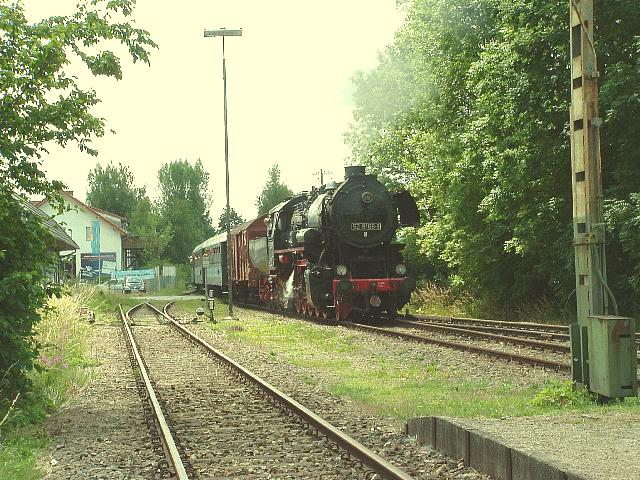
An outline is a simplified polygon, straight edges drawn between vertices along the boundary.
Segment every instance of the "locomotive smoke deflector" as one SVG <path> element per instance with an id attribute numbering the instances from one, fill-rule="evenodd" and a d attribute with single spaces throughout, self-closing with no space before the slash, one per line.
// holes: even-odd
<path id="1" fill-rule="evenodd" d="M 357 176 L 361 176 L 365 175 L 365 166 L 359 165 L 354 165 L 352 166 L 346 166 L 345 169 L 345 180 L 347 180 L 352 177 Z"/>
<path id="2" fill-rule="evenodd" d="M 404 227 L 414 227 L 419 226 L 420 217 L 416 202 L 412 195 L 407 190 L 401 190 L 393 194 L 393 200 L 400 218 L 399 226 Z"/>

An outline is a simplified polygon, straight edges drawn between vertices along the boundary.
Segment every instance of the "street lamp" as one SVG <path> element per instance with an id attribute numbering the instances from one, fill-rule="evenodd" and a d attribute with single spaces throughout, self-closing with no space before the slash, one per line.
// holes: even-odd
<path id="1" fill-rule="evenodd" d="M 229 197 L 229 175 L 228 152 L 227 104 L 226 70 L 225 51 L 225 36 L 242 36 L 242 29 L 230 29 L 222 28 L 218 30 L 204 30 L 204 37 L 222 37 L 222 56 L 223 78 L 224 112 L 225 161 L 226 175 L 226 223 L 227 245 L 228 290 L 228 299 L 229 315 L 224 319 L 233 320 L 233 278 L 232 274 L 233 268 L 233 264 L 231 258 L 230 212 Z"/>

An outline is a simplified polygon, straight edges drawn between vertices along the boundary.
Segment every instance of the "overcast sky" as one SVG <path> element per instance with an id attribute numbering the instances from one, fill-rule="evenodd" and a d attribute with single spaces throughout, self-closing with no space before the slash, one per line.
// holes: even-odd
<path id="1" fill-rule="evenodd" d="M 116 134 L 108 133 L 94 144 L 100 152 L 97 158 L 79 152 L 74 144 L 64 149 L 53 148 L 43 163 L 48 177 L 63 180 L 81 201 L 85 199 L 87 174 L 97 163 L 122 162 L 132 169 L 138 185 L 146 185 L 152 196 L 157 193 L 156 174 L 161 165 L 175 159 L 202 160 L 211 177 L 210 186 L 214 200 L 211 211 L 215 224 L 224 206 L 224 142 L 221 61 L 221 38 L 203 38 L 203 29 L 243 28 L 243 36 L 228 38 L 226 44 L 229 120 L 231 204 L 245 219 L 256 216 L 255 199 L 265 182 L 268 168 L 278 161 L 284 182 L 295 191 L 307 189 L 319 181 L 313 174 L 322 168 L 331 171 L 334 178 L 341 179 L 349 152 L 342 138 L 352 118 L 351 76 L 357 71 L 372 69 L 377 63 L 377 54 L 392 42 L 394 33 L 402 24 L 402 13 L 396 9 L 395 0 L 327 0 L 320 2 L 297 0 L 249 0 L 161 2 L 157 0 L 138 0 L 134 15 L 137 26 L 148 30 L 159 48 L 152 53 L 150 67 L 125 61 L 123 80 L 94 78 L 86 74 L 79 75 L 83 84 L 95 88 L 102 102 L 94 111 L 107 119 L 107 128 L 115 130 Z M 32 19 L 71 12 L 75 1 L 61 0 L 29 0 L 23 3 Z"/>

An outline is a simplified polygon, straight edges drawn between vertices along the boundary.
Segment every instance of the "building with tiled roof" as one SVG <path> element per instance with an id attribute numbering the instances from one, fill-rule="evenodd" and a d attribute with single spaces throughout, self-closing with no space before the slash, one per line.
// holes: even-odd
<path id="1" fill-rule="evenodd" d="M 63 213 L 58 214 L 56 208 L 45 199 L 34 203 L 41 210 L 47 214 L 53 216 L 58 223 L 62 225 L 68 234 L 78 246 L 72 268 L 72 274 L 81 278 L 94 279 L 101 277 L 108 278 L 113 271 L 126 269 L 131 267 L 135 257 L 133 253 L 136 249 L 135 240 L 126 229 L 126 221 L 123 217 L 89 206 L 75 197 L 71 191 L 60 192 L 66 208 Z"/>

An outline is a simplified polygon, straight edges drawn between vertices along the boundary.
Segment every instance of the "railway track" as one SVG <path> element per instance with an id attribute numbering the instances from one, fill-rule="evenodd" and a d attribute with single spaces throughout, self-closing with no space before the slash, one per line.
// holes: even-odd
<path id="1" fill-rule="evenodd" d="M 459 327 L 432 323 L 403 320 L 398 319 L 394 322 L 401 326 L 422 330 L 440 332 L 470 338 L 476 338 L 522 346 L 540 350 L 561 353 L 570 353 L 570 349 L 569 345 L 555 342 L 544 341 L 517 336 L 517 333 L 499 329 L 493 328 L 493 331 L 479 330 L 477 328 Z"/>
<path id="2" fill-rule="evenodd" d="M 358 478 L 411 479 L 409 475 L 380 457 L 315 414 L 217 350 L 172 318 L 165 307 L 163 312 L 149 304 L 140 304 L 122 315 L 123 325 L 149 406 L 147 410 L 153 414 L 149 424 L 158 434 L 154 436 L 168 459 L 163 474 L 180 479 L 193 478 Z M 163 319 L 164 324 L 130 326 L 131 316 L 144 307 Z"/>
<path id="3" fill-rule="evenodd" d="M 337 325 L 355 329 L 377 333 L 387 336 L 414 342 L 437 345 L 462 351 L 479 354 L 502 360 L 546 368 L 558 371 L 571 371 L 571 363 L 551 359 L 479 346 L 468 343 L 457 342 L 400 331 L 396 329 L 348 322 L 338 322 L 330 320 L 320 320 L 312 316 L 308 316 L 279 312 L 279 314 L 312 321 L 316 323 Z M 431 330 L 459 336 L 512 344 L 559 354 L 570 354 L 570 345 L 521 338 L 465 328 L 452 327 L 446 325 L 430 324 L 399 319 L 394 322 L 402 327 L 424 330 Z M 547 332 L 537 332 L 532 328 L 541 327 L 550 331 L 569 328 L 561 325 L 525 324 L 528 328 L 523 330 L 527 332 L 540 333 Z M 506 324 L 513 325 L 517 322 L 503 322 L 487 320 L 469 319 L 458 319 L 473 325 L 479 323 Z M 640 355 L 638 359 L 640 364 Z"/>
<path id="4" fill-rule="evenodd" d="M 439 328 L 460 329 L 471 332 L 472 331 L 487 333 L 491 333 L 508 337 L 530 338 L 539 340 L 546 344 L 550 344 L 549 340 L 564 342 L 569 342 L 569 326 L 532 323 L 525 323 L 455 317 L 423 316 L 410 317 L 414 323 L 424 325 L 424 327 L 417 327 L 426 329 L 433 328 L 434 330 Z M 640 346 L 640 333 L 636 333 L 636 344 Z M 553 351 L 553 347 L 549 347 L 549 351 Z M 568 345 L 566 351 L 570 351 Z M 540 347 L 545 349 L 544 344 Z"/>
<path id="5" fill-rule="evenodd" d="M 408 316 L 406 318 L 413 322 L 419 323 L 428 326 L 430 325 L 457 328 L 472 331 L 524 338 L 529 338 L 542 341 L 550 341 L 569 342 L 568 327 L 561 326 L 557 329 L 544 329 L 544 326 L 537 327 L 541 324 L 524 324 L 526 327 L 518 327 L 512 326 L 513 322 L 504 322 L 508 325 L 504 325 L 495 321 L 485 321 L 479 320 L 477 323 L 466 319 L 457 319 L 455 317 Z"/>
<path id="6" fill-rule="evenodd" d="M 451 317 L 424 315 L 413 316 L 416 320 L 478 327 L 493 327 L 499 330 L 512 328 L 521 331 L 526 331 L 531 332 L 568 335 L 568 327 L 564 325 L 506 321 L 470 318 L 450 316 Z"/>
<path id="7" fill-rule="evenodd" d="M 570 363 L 560 362 L 555 360 L 527 355 L 474 345 L 470 343 L 457 342 L 400 331 L 394 328 L 379 327 L 375 326 L 362 324 L 345 322 L 338 324 L 346 327 L 379 334 L 394 338 L 398 338 L 407 341 L 441 346 L 457 350 L 483 355 L 502 360 L 546 368 L 559 371 L 570 371 Z"/>
<path id="8" fill-rule="evenodd" d="M 301 319 L 324 325 L 341 326 L 346 328 L 359 330 L 412 342 L 436 345 L 457 350 L 478 354 L 511 362 L 546 368 L 558 371 L 571 371 L 570 363 L 542 357 L 522 354 L 517 352 L 511 352 L 498 349 L 485 347 L 462 342 L 457 342 L 403 331 L 393 328 L 349 322 L 340 322 L 330 319 L 325 319 L 312 315 L 302 315 L 292 312 L 280 310 L 276 311 L 269 309 L 247 304 L 242 304 L 243 308 L 259 310 L 291 318 Z M 531 348 L 541 349 L 540 343 L 547 346 L 547 342 L 525 342 L 521 345 Z M 566 352 L 561 344 L 558 350 L 545 350 L 558 353 L 568 353 L 568 347 Z M 417 321 L 415 326 L 410 323 L 406 326 L 410 328 L 421 328 Z M 512 340 L 512 337 L 504 337 L 502 341 Z M 492 341 L 497 340 L 493 336 Z"/>

